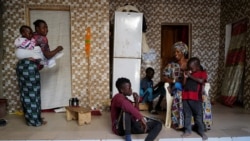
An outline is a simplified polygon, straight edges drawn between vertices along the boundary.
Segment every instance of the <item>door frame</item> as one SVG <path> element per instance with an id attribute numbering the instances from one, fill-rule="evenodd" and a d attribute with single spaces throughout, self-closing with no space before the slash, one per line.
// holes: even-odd
<path id="1" fill-rule="evenodd" d="M 55 12 L 64 11 L 69 13 L 69 25 L 71 25 L 71 11 L 70 6 L 66 5 L 25 5 L 25 11 L 24 15 L 25 17 L 26 25 L 30 26 L 32 25 L 31 20 L 32 15 L 31 14 L 32 11 L 51 12 Z M 64 57 L 65 55 L 69 55 L 69 63 L 70 67 L 69 69 L 69 73 L 66 74 L 71 78 L 67 79 L 71 81 L 66 81 L 70 84 L 67 84 L 70 86 L 69 95 L 70 96 L 69 98 L 72 97 L 73 92 L 73 88 L 72 81 L 73 83 L 72 72 L 72 57 L 71 38 L 71 29 L 69 26 L 69 38 L 68 36 L 69 42 L 69 51 L 66 53 L 70 53 L 68 54 L 64 53 Z M 54 68 L 52 69 L 44 69 L 41 71 L 47 71 L 45 72 L 41 72 L 40 70 L 40 74 L 42 77 L 42 73 L 47 73 L 49 72 L 50 74 L 55 72 L 58 71 Z M 42 105 L 42 108 L 47 109 L 48 109 L 52 106 L 50 104 L 49 107 L 44 108 Z M 57 45 L 55 46 L 50 46 L 52 47 L 56 47 Z M 49 22 L 45 20 L 47 23 Z M 65 98 L 67 98 L 66 96 L 65 96 L 64 94 Z M 67 101 L 67 105 L 68 103 L 68 99 Z M 47 95 L 49 94 L 47 93 L 46 93 Z M 64 100 L 65 104 L 66 104 L 66 103 Z M 54 48 L 49 48 L 52 49 Z M 54 108 L 53 106 L 52 108 Z M 41 82 L 42 84 L 42 81 Z M 42 94 L 42 91 L 41 92 Z M 60 105 L 59 106 L 60 108 Z"/>
<path id="2" fill-rule="evenodd" d="M 187 41 L 188 43 L 187 42 L 188 50 L 188 56 L 186 57 L 190 58 L 191 57 L 192 49 L 192 34 L 191 36 L 192 31 L 192 27 L 191 23 L 166 23 L 166 22 L 161 24 L 161 74 L 163 70 L 167 63 L 168 62 L 163 59 L 166 59 L 165 56 L 162 51 L 165 46 L 164 47 L 164 43 L 165 41 L 163 40 L 169 37 L 166 37 L 170 35 L 162 35 L 165 33 L 163 33 L 165 29 L 163 29 L 167 27 L 171 28 L 176 27 L 181 27 L 183 26 L 188 28 L 188 33 L 187 31 L 188 37 Z M 173 42 L 179 41 L 175 39 L 171 39 L 174 40 L 170 43 L 168 43 L 172 45 L 168 45 L 169 47 L 173 45 L 175 43 Z M 169 53 L 173 56 L 174 55 L 173 52 Z M 171 52 L 171 49 L 170 50 Z"/>

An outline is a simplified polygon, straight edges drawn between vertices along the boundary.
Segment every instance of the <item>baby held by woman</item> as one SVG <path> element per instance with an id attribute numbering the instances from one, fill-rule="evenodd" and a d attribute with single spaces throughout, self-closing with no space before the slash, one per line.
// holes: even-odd
<path id="1" fill-rule="evenodd" d="M 55 56 L 50 59 L 47 59 L 43 54 L 40 47 L 36 45 L 36 42 L 34 38 L 33 37 L 33 32 L 31 28 L 28 26 L 25 25 L 21 26 L 19 30 L 21 35 L 21 36 L 16 39 L 14 43 L 16 47 L 15 54 L 17 58 L 17 59 L 32 58 L 38 60 L 40 60 L 40 64 L 50 68 L 54 67 L 56 64 L 55 58 L 56 59 L 57 59 L 63 56 L 63 53 L 61 52 L 57 53 Z"/>

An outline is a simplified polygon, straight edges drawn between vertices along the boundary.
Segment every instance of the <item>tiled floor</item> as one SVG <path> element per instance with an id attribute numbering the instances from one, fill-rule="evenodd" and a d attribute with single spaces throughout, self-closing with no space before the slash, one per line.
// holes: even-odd
<path id="1" fill-rule="evenodd" d="M 46 112 L 48 113 L 43 113 L 43 117 L 49 122 L 45 126 L 37 127 L 26 126 L 22 116 L 14 115 L 8 115 L 3 118 L 8 120 L 8 125 L 0 127 L 0 140 L 74 140 L 105 141 L 122 141 L 124 138 L 114 135 L 111 130 L 110 112 L 102 112 L 102 116 L 92 116 L 91 124 L 86 125 L 82 126 L 78 126 L 76 121 L 66 121 L 66 113 L 50 113 Z M 208 141 L 250 141 L 250 113 L 245 112 L 242 108 L 238 107 L 230 108 L 216 103 L 213 107 L 213 121 L 212 130 L 206 131 L 209 138 Z M 163 141 L 201 141 L 201 139 L 195 132 L 188 138 L 182 138 L 179 136 L 183 133 L 181 131 L 177 131 L 170 128 L 163 128 L 156 140 Z M 133 140 L 141 141 L 145 138 L 146 134 L 140 135 L 132 135 Z M 164 116 L 159 116 L 159 118 L 164 119 Z M 146 114 L 148 112 L 142 112 Z"/>

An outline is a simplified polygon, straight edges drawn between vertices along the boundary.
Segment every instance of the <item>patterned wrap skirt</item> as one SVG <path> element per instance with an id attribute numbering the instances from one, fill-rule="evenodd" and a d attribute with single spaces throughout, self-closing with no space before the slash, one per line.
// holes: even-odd
<path id="1" fill-rule="evenodd" d="M 172 92 L 173 96 L 173 101 L 171 109 L 171 114 L 172 124 L 172 128 L 177 129 L 182 129 L 184 126 L 184 115 L 183 110 L 182 95 L 182 91 L 178 90 L 175 90 Z"/>
<path id="2" fill-rule="evenodd" d="M 213 116 L 212 118 L 212 105 L 210 101 L 210 97 L 205 95 L 204 93 L 203 98 L 203 121 L 205 126 L 205 130 L 211 130 L 211 127 L 213 123 L 212 120 Z"/>
<path id="3" fill-rule="evenodd" d="M 40 94 L 41 90 L 40 79 L 40 74 L 36 63 L 27 59 L 23 59 L 18 61 L 16 68 L 16 72 L 19 86 L 20 94 L 20 99 L 21 101 L 24 114 L 27 125 L 32 126 L 38 126 L 42 125 L 41 110 L 41 98 Z"/>

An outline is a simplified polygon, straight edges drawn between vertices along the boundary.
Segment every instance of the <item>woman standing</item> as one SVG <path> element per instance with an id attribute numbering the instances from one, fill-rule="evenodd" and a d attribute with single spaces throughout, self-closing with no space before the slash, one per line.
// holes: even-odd
<path id="1" fill-rule="evenodd" d="M 40 47 L 44 55 L 47 59 L 51 59 L 53 57 L 58 53 L 63 50 L 63 47 L 62 46 L 58 46 L 56 49 L 51 51 L 49 46 L 47 37 L 46 37 L 48 32 L 48 28 L 47 24 L 44 20 L 38 19 L 40 20 L 37 20 L 33 23 L 35 27 L 35 32 L 33 36 L 36 41 L 36 45 Z"/>
<path id="2" fill-rule="evenodd" d="M 171 88 L 170 92 L 173 97 L 172 105 L 171 109 L 167 109 L 167 110 L 171 110 L 171 114 L 172 126 L 174 129 L 182 129 L 184 126 L 184 117 L 183 113 L 182 96 L 182 83 L 184 71 L 187 69 L 188 55 L 188 48 L 186 44 L 182 42 L 176 42 L 173 46 L 175 50 L 175 61 L 169 63 L 165 69 L 164 72 L 164 77 L 163 79 L 164 81 L 169 83 L 171 87 Z"/>
<path id="3" fill-rule="evenodd" d="M 39 70 L 40 70 L 44 67 L 40 65 L 39 60 L 38 60 L 31 58 L 24 58 L 26 59 L 19 60 L 17 64 L 16 70 L 18 81 L 20 92 L 20 97 L 26 122 L 27 125 L 32 126 L 40 126 L 45 124 L 48 123 L 42 119 L 41 114 L 41 98 L 40 94 L 41 94 L 40 74 Z M 48 32 L 48 28 L 46 22 L 42 20 L 38 20 L 34 22 L 35 29 L 35 33 L 34 37 L 38 46 L 40 46 L 43 53 L 46 58 L 49 59 L 62 50 L 63 50 L 62 46 L 58 46 L 55 50 L 51 51 L 50 51 L 47 38 L 46 36 Z"/>

